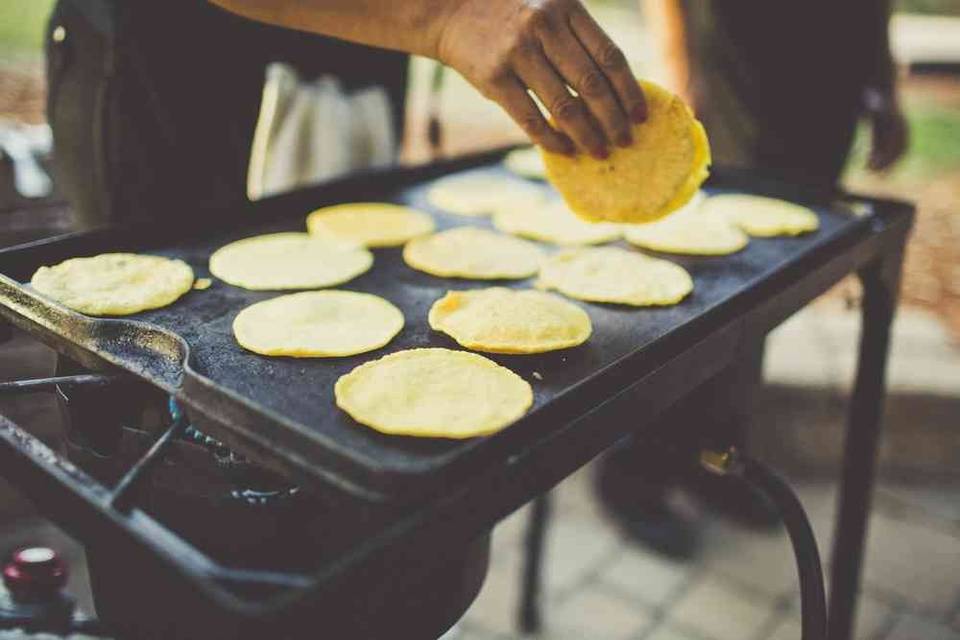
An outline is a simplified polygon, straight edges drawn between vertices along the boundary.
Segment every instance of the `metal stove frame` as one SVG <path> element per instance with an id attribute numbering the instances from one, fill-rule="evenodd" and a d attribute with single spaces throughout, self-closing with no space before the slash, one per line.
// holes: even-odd
<path id="1" fill-rule="evenodd" d="M 515 510 L 546 491 L 622 437 L 643 427 L 621 419 L 622 401 L 642 393 L 653 416 L 683 395 L 707 372 L 713 371 L 736 356 L 740 335 L 763 335 L 848 274 L 857 272 L 863 285 L 862 330 L 856 380 L 850 403 L 831 576 L 828 639 L 842 640 L 852 635 L 885 392 L 885 374 L 891 326 L 897 303 L 904 248 L 912 224 L 913 208 L 904 203 L 849 196 L 849 200 L 871 210 L 868 231 L 851 237 L 841 248 L 760 284 L 735 313 L 713 319 L 701 339 L 694 342 L 666 339 L 652 355 L 658 366 L 613 398 L 600 403 L 586 415 L 491 463 L 467 482 L 448 486 L 420 501 L 405 505 L 383 528 L 313 574 L 278 572 L 221 566 L 136 506 L 136 490 L 185 422 L 176 420 L 113 489 L 108 489 L 4 417 L 0 416 L 0 470 L 12 483 L 71 534 L 85 542 L 93 540 L 135 551 L 153 568 L 205 605 L 206 618 L 196 620 L 197 629 L 216 629 L 228 620 L 254 637 L 268 630 L 294 629 L 305 620 L 335 619 L 340 606 L 361 589 L 373 598 L 409 581 L 431 563 L 443 561 L 442 547 L 466 543 Z M 38 381 L 33 388 L 59 383 L 106 384 L 111 381 L 95 375 L 85 379 Z M 546 512 L 542 501 L 533 516 L 541 525 Z M 3 386 L 0 391 L 23 391 L 23 383 Z"/>

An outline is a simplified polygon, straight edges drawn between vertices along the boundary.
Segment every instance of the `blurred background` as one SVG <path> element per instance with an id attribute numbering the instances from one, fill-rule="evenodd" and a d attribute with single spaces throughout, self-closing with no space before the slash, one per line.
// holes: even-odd
<path id="1" fill-rule="evenodd" d="M 912 140 L 906 158 L 882 176 L 866 172 L 867 131 L 861 131 L 844 177 L 845 186 L 852 191 L 910 200 L 919 206 L 915 230 L 908 249 L 901 307 L 895 330 L 878 490 L 871 524 L 858 638 L 913 640 L 960 639 L 960 0 L 899 0 L 890 33 Z M 799 638 L 799 616 L 792 556 L 785 535 L 742 530 L 718 518 L 708 521 L 703 552 L 689 562 L 671 562 L 630 545 L 602 518 L 590 489 L 588 468 L 559 487 L 558 521 L 549 533 L 547 636 L 604 639 L 748 640 Z M 787 473 L 799 489 L 825 553 L 829 547 L 846 402 L 855 360 L 859 323 L 857 282 L 851 278 L 772 334 L 764 367 L 767 380 L 749 429 L 753 453 Z M 44 181 L 49 162 L 49 135 L 44 126 L 45 97 L 42 34 L 52 0 L 4 0 L 0 5 L 0 242 L 3 246 L 71 229 L 71 211 Z M 439 97 L 446 156 L 523 141 L 523 136 L 508 117 L 450 71 Z M 519 546 L 524 514 L 522 510 L 497 530 L 493 563 L 486 587 L 464 621 L 460 637 L 475 640 L 515 638 L 512 621 L 519 574 Z M 24 542 L 51 544 L 64 552 L 73 569 L 71 588 L 89 610 L 82 550 L 41 517 L 0 479 L 0 554 Z M 594 0 L 587 3 L 642 76 L 665 79 L 665 61 L 636 1 Z M 416 58 L 412 63 L 403 162 L 414 163 L 431 160 L 426 132 L 433 62 Z M 53 354 L 19 335 L 0 349 L 0 377 L 7 379 L 49 375 Z M 0 411 L 41 435 L 56 433 L 58 419 L 51 400 L 42 397 L 0 402 Z M 14 171 L 14 159 L 21 164 L 24 140 L 40 164 Z"/>

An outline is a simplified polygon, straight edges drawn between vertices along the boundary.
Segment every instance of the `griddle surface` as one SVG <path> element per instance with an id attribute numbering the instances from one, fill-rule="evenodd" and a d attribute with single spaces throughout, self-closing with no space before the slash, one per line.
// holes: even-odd
<path id="1" fill-rule="evenodd" d="M 376 249 L 373 270 L 339 288 L 378 294 L 400 307 L 406 318 L 406 326 L 391 344 L 374 352 L 340 359 L 302 359 L 265 357 L 243 350 L 234 340 L 230 326 L 240 309 L 284 292 L 250 292 L 214 279 L 210 289 L 190 292 L 170 307 L 128 317 L 162 327 L 182 337 L 190 347 L 189 368 L 217 388 L 243 397 L 268 440 L 277 429 L 291 429 L 309 446 L 278 449 L 277 455 L 313 456 L 312 451 L 325 451 L 325 455 L 307 461 L 345 474 L 350 482 L 377 492 L 395 493 L 443 474 L 468 471 L 469 462 L 502 437 L 522 441 L 521 429 L 550 429 L 550 425 L 535 425 L 550 404 L 574 398 L 584 384 L 616 371 L 618 363 L 637 357 L 664 337 L 814 252 L 836 242 L 868 224 L 868 218 L 858 218 L 838 207 L 816 206 L 822 226 L 818 232 L 797 238 L 753 239 L 744 252 L 722 257 L 661 256 L 684 266 L 694 276 L 695 292 L 678 305 L 666 308 L 644 309 L 577 302 L 589 313 L 595 330 L 589 342 L 574 349 L 539 355 L 487 355 L 525 378 L 534 388 L 534 405 L 525 418 L 495 436 L 465 441 L 423 440 L 382 435 L 357 424 L 335 406 L 332 389 L 336 379 L 359 364 L 397 350 L 424 347 L 460 348 L 453 340 L 429 329 L 426 318 L 431 304 L 448 290 L 491 286 L 530 287 L 533 280 L 492 282 L 436 278 L 405 266 L 399 249 Z M 257 234 L 285 230 L 303 230 L 308 207 L 299 214 L 259 224 L 238 220 L 235 228 L 150 249 L 150 253 L 185 259 L 200 277 L 212 277 L 206 265 L 210 253 L 230 241 Z M 388 200 L 411 205 L 434 214 L 439 230 L 459 225 L 490 226 L 489 220 L 449 215 L 430 206 L 425 198 L 429 182 L 382 193 L 372 183 L 354 200 Z M 127 241 L 119 243 L 114 250 L 137 250 Z M 495 166 L 469 170 L 507 173 Z"/>

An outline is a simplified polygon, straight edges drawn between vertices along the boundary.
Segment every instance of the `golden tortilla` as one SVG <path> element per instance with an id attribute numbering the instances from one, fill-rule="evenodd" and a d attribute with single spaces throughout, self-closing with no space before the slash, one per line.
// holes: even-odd
<path id="1" fill-rule="evenodd" d="M 433 304 L 428 317 L 431 328 L 447 334 L 465 348 L 492 353 L 519 354 L 539 353 L 573 347 L 583 343 L 591 336 L 592 326 L 589 316 L 583 309 L 553 294 L 532 290 L 516 290 L 503 287 L 449 292 Z"/>
<path id="2" fill-rule="evenodd" d="M 668 261 L 652 258 L 635 252 L 613 247 L 566 249 L 547 259 L 542 265 L 538 284 L 541 288 L 554 289 L 570 297 L 588 301 L 640 306 L 664 306 L 678 303 L 693 290 L 693 281 L 688 272 L 681 267 Z"/>
<path id="3" fill-rule="evenodd" d="M 190 266 L 181 260 L 149 255 L 126 253 L 107 253 L 89 257 L 70 259 L 56 265 L 40 267 L 32 276 L 31 284 L 34 289 L 72 309 L 92 316 L 121 316 L 170 305 L 193 287 L 194 273 Z"/>
<path id="4" fill-rule="evenodd" d="M 748 244 L 749 238 L 744 232 L 721 216 L 705 215 L 700 208 L 700 198 L 695 201 L 673 214 L 655 222 L 633 225 L 624 225 L 624 235 L 627 241 L 636 246 L 655 251 L 667 253 L 695 255 L 725 255 L 737 252 Z"/>
<path id="5" fill-rule="evenodd" d="M 506 156 L 504 160 L 504 165 L 512 172 L 522 177 L 533 179 L 542 180 L 546 180 L 546 171 L 542 157 L 536 147 L 531 146 L 512 150 Z"/>
<path id="6" fill-rule="evenodd" d="M 693 197 L 707 176 L 711 157 L 705 130 L 681 98 L 648 81 L 639 81 L 647 100 L 649 116 L 646 121 L 633 127 L 634 144 L 626 148 L 614 147 L 605 161 L 581 153 L 573 157 L 541 150 L 549 179 L 577 215 L 587 220 L 632 223 L 653 221 L 679 209 Z"/>
<path id="7" fill-rule="evenodd" d="M 297 292 L 260 302 L 244 308 L 233 321 L 234 336 L 242 347 L 263 355 L 301 357 L 342 357 L 370 351 L 386 345 L 397 335 L 404 325 L 403 313 L 387 300 L 371 294 L 338 290 Z"/>
<path id="8" fill-rule="evenodd" d="M 284 232 L 246 238 L 226 245 L 212 254 L 209 261 L 209 269 L 213 275 L 232 285 L 252 290 L 279 290 L 323 288 L 342 284 L 369 270 L 373 263 L 373 256 L 368 250 L 351 243 L 315 237 L 306 233 Z"/>
<path id="9" fill-rule="evenodd" d="M 412 240 L 404 247 L 403 258 L 410 267 L 440 277 L 454 277 L 472 279 L 523 279 L 536 274 L 544 252 L 533 243 L 517 238 L 474 227 L 458 227 Z"/>
<path id="10" fill-rule="evenodd" d="M 548 195 L 545 190 L 530 183 L 491 173 L 470 173 L 461 175 L 454 175 L 440 179 L 430 189 L 427 195 L 429 204 L 446 211 L 466 216 L 486 216 L 503 209 L 519 209 L 537 205 L 545 201 Z"/>
<path id="11" fill-rule="evenodd" d="M 786 236 L 794 236 L 814 231 L 819 228 L 819 220 L 817 214 L 810 209 L 790 202 L 774 198 L 742 194 L 725 194 L 709 197 L 702 207 L 704 214 L 722 217 L 752 236 L 761 237 Z"/>
<path id="12" fill-rule="evenodd" d="M 359 366 L 340 378 L 335 385 L 336 404 L 355 420 L 382 433 L 393 435 L 460 439 L 492 434 L 511 424 L 525 414 L 534 401 L 531 386 L 515 373 L 478 354 L 439 348 L 424 348 L 397 352 Z"/>
<path id="13" fill-rule="evenodd" d="M 615 241 L 621 237 L 622 233 L 620 226 L 612 223 L 594 223 L 585 221 L 575 216 L 562 201 L 553 201 L 541 206 L 501 211 L 495 214 L 493 220 L 494 226 L 501 231 L 539 241 L 561 245 L 581 245 L 598 244 Z"/>
<path id="14" fill-rule="evenodd" d="M 427 214 L 404 206 L 387 203 L 350 203 L 321 208 L 308 215 L 306 223 L 309 233 L 316 236 L 345 240 L 367 247 L 385 247 L 400 246 L 412 238 L 432 233 L 435 229 L 432 217 Z"/>

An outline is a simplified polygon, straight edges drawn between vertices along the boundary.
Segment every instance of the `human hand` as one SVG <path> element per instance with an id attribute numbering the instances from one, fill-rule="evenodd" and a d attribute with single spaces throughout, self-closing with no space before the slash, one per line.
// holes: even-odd
<path id="1" fill-rule="evenodd" d="M 871 126 L 871 147 L 867 165 L 871 171 L 880 172 L 890 168 L 902 157 L 908 147 L 909 137 L 909 128 L 892 88 L 885 90 L 870 88 L 865 93 L 866 112 Z"/>
<path id="2" fill-rule="evenodd" d="M 485 96 L 499 103 L 535 143 L 552 152 L 572 154 L 579 148 L 600 159 L 608 157 L 610 145 L 628 146 L 632 142 L 631 123 L 641 123 L 648 115 L 643 94 L 622 52 L 597 24 L 578 0 L 459 0 L 444 19 L 436 45 L 436 58 L 460 72 Z M 557 128 L 549 124 L 527 91 L 532 91 L 546 108 Z"/>

